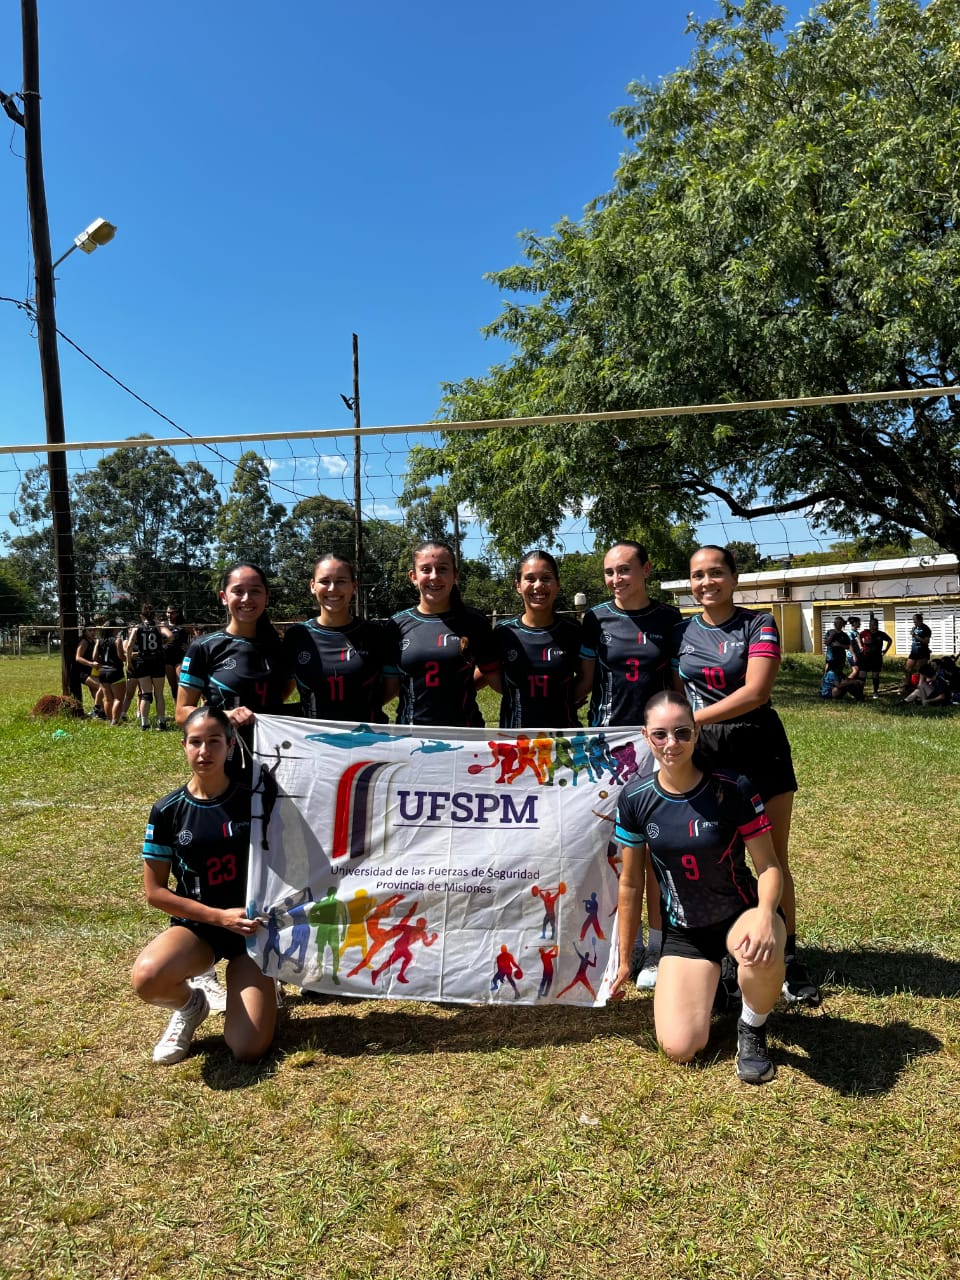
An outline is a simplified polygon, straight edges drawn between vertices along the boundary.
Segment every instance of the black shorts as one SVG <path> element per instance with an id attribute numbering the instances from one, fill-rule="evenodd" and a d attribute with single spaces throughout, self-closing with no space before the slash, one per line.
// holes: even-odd
<path id="1" fill-rule="evenodd" d="M 880 673 L 882 670 L 882 655 L 878 652 L 874 655 L 862 654 L 858 664 L 859 668 L 862 672 L 873 673 Z"/>
<path id="2" fill-rule="evenodd" d="M 124 673 L 119 669 L 101 667 L 98 679 L 101 684 L 112 685 L 125 682 Z"/>
<path id="3" fill-rule="evenodd" d="M 158 654 L 155 658 L 130 665 L 129 671 L 131 679 L 165 679 L 165 666 L 162 654 Z"/>
<path id="4" fill-rule="evenodd" d="M 225 959 L 229 960 L 247 954 L 245 937 L 230 930 L 181 918 L 172 918 L 171 927 L 175 925 L 186 928 L 211 947 L 216 960 Z"/>
<path id="5" fill-rule="evenodd" d="M 752 781 L 764 801 L 783 793 L 794 792 L 798 789 L 789 741 L 779 717 L 771 706 L 757 709 L 748 716 L 740 719 L 700 725 L 697 750 L 701 764 L 709 770 L 718 769 L 744 775 Z"/>
<path id="6" fill-rule="evenodd" d="M 664 916 L 661 957 L 669 955 L 694 959 L 704 959 L 719 964 L 727 954 L 726 938 L 730 929 L 743 912 L 739 911 L 725 920 L 713 925 L 693 928 L 677 928 L 670 925 Z"/>
<path id="7" fill-rule="evenodd" d="M 706 924 L 698 929 L 676 929 L 667 918 L 666 908 L 661 900 L 660 908 L 663 913 L 663 941 L 660 948 L 660 956 L 680 956 L 688 960 L 708 960 L 717 965 L 727 953 L 727 935 L 745 911 L 752 911 L 754 907 L 746 907 L 716 924 Z M 777 907 L 777 914 L 786 926 L 787 920 L 782 907 Z"/>

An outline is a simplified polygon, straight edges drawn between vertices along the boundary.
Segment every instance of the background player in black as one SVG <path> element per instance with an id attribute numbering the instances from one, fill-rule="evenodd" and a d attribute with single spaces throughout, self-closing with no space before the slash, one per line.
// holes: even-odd
<path id="1" fill-rule="evenodd" d="M 577 698 L 578 705 L 590 696 L 589 725 L 642 725 L 648 697 L 669 687 L 672 679 L 673 635 L 681 616 L 676 607 L 651 600 L 646 589 L 652 566 L 643 544 L 623 539 L 612 546 L 604 558 L 604 580 L 612 599 L 589 610 L 584 619 Z M 647 903 L 649 931 L 646 949 L 640 937 L 633 953 L 633 966 L 639 989 L 655 988 L 661 937 L 659 894 L 652 868 L 648 868 Z"/>
<path id="2" fill-rule="evenodd" d="M 286 664 L 293 673 L 299 689 L 304 714 L 311 718 L 339 721 L 373 722 L 379 715 L 382 702 L 382 675 L 386 652 L 386 636 L 383 626 L 352 616 L 351 605 L 357 591 L 357 576 L 352 562 L 333 554 L 324 554 L 316 562 L 310 582 L 310 590 L 319 607 L 319 616 L 288 628 L 282 641 Z"/>
<path id="3" fill-rule="evenodd" d="M 517 566 L 515 586 L 525 608 L 519 616 L 501 621 L 494 631 L 501 672 L 501 699 L 500 726 L 510 728 L 565 728 L 576 724 L 575 685 L 581 639 L 581 627 L 575 619 L 555 618 L 554 607 L 560 587 L 558 566 L 553 556 L 541 549 L 525 553 Z"/>
<path id="4" fill-rule="evenodd" d="M 678 645 L 680 669 L 689 697 L 696 702 L 695 721 L 701 729 L 699 750 L 710 766 L 749 776 L 757 786 L 771 823 L 773 842 L 783 877 L 782 909 L 787 925 L 787 970 L 783 993 L 789 1003 L 817 1006 L 822 1002 L 819 988 L 795 954 L 796 896 L 788 855 L 794 793 L 797 787 L 789 743 L 780 719 L 769 702 L 780 664 L 779 636 L 772 616 L 743 610 L 733 602 L 738 576 L 735 558 L 728 548 L 711 545 L 699 549 L 690 560 L 690 588 L 701 614 L 685 620 Z M 707 657 L 711 634 L 713 654 Z"/>
<path id="5" fill-rule="evenodd" d="M 114 623 L 103 621 L 95 652 L 99 668 L 99 680 L 103 698 L 103 715 L 113 725 L 120 724 L 127 683 L 124 674 L 124 663 L 123 624 L 121 619 Z"/>
<path id="6" fill-rule="evenodd" d="M 185 619 L 182 611 L 175 606 L 168 606 L 160 626 L 163 643 L 163 653 L 166 676 L 172 698 L 176 702 L 179 680 L 179 668 L 189 643 L 188 633 L 184 623 Z"/>
<path id="7" fill-rule="evenodd" d="M 246 953 L 246 942 L 260 926 L 247 917 L 245 904 L 250 817 L 250 790 L 226 775 L 227 756 L 234 743 L 234 728 L 223 711 L 205 706 L 187 715 L 182 742 L 192 775 L 186 785 L 157 802 L 152 808 L 144 846 L 144 888 L 148 903 L 172 917 L 170 927 L 148 943 L 135 962 L 132 975 L 133 987 L 142 1000 L 174 1011 L 167 1028 L 154 1050 L 154 1061 L 170 1065 L 186 1055 L 194 1032 L 210 1011 L 205 991 L 190 986 L 188 980 L 203 974 L 220 958 L 227 958 L 225 1040 L 236 1058 L 247 1062 L 260 1059 L 272 1043 L 276 1022 L 276 986 Z M 176 885 L 169 887 L 172 872 Z"/>
<path id="8" fill-rule="evenodd" d="M 131 677 L 138 682 L 138 713 L 141 730 L 149 729 L 150 705 L 156 699 L 157 720 L 156 729 L 166 730 L 165 685 L 165 665 L 163 653 L 163 639 L 152 605 L 144 602 L 140 611 L 140 621 L 130 629 L 125 646 L 126 657 Z"/>
<path id="9" fill-rule="evenodd" d="M 416 547 L 409 576 L 419 595 L 419 605 L 394 615 L 388 626 L 389 659 L 384 680 L 384 704 L 399 695 L 397 724 L 483 726 L 483 719 L 476 701 L 476 690 L 487 682 L 500 693 L 500 681 L 492 630 L 486 616 L 462 603 L 457 584 L 459 574 L 453 548 L 442 542 L 428 541 Z"/>
<path id="10" fill-rule="evenodd" d="M 660 769 L 655 775 L 634 780 L 626 787 L 618 805 L 617 834 L 622 843 L 622 869 L 619 882 L 618 921 L 621 962 L 610 995 L 620 997 L 629 974 L 629 950 L 639 919 L 645 849 L 652 850 L 664 901 L 664 943 L 654 1001 L 655 1028 L 659 1043 L 671 1059 L 686 1063 L 707 1045 L 721 959 L 728 954 L 736 958 L 743 1008 L 738 1028 L 738 1076 L 749 1083 L 761 1084 L 775 1075 L 766 1047 L 765 1022 L 780 993 L 784 970 L 785 927 L 777 911 L 783 881 L 762 802 L 747 779 L 705 774 L 694 761 L 697 730 L 689 704 L 681 694 L 667 691 L 648 700 L 644 732 Z M 758 874 L 754 881 L 743 858 L 746 848 Z"/>

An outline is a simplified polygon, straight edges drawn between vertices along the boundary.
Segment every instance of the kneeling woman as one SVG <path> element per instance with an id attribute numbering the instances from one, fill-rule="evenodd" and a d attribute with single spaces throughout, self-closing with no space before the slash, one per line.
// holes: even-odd
<path id="1" fill-rule="evenodd" d="M 646 704 L 644 732 L 660 771 L 634 781 L 625 788 L 617 810 L 617 838 L 622 844 L 623 866 L 619 884 L 618 922 L 621 962 L 612 993 L 619 996 L 630 972 L 630 954 L 640 915 L 646 853 L 651 857 L 661 894 L 664 935 L 654 1006 L 657 1039 L 670 1059 L 686 1063 L 707 1045 L 721 961 L 728 953 L 736 960 L 743 1005 L 738 1030 L 737 1075 L 747 1083 L 762 1084 L 776 1075 L 766 1048 L 765 1022 L 780 993 L 784 972 L 785 925 L 777 911 L 783 882 L 763 805 L 749 780 L 717 771 L 707 775 L 693 762 L 698 730 L 689 703 L 676 692 L 656 693 Z M 745 848 L 757 872 L 756 880 L 746 865 Z"/>
<path id="2" fill-rule="evenodd" d="M 235 730 L 224 712 L 206 705 L 192 712 L 185 720 L 183 744 L 192 775 L 186 784 L 158 801 L 151 810 L 143 851 L 145 892 L 148 903 L 171 916 L 171 925 L 144 948 L 133 967 L 133 987 L 142 1000 L 174 1011 L 165 1032 L 154 1048 L 153 1061 L 165 1064 L 179 1062 L 187 1053 L 194 1033 L 211 1010 L 205 992 L 188 981 L 208 972 L 217 960 L 225 957 L 227 994 L 224 1037 L 235 1058 L 252 1062 L 263 1056 L 273 1040 L 276 1022 L 275 980 L 264 975 L 246 952 L 246 942 L 259 926 L 247 917 L 245 905 L 251 798 L 249 787 L 227 778 L 226 761 L 235 743 Z M 168 888 L 171 871 L 176 885 Z"/>

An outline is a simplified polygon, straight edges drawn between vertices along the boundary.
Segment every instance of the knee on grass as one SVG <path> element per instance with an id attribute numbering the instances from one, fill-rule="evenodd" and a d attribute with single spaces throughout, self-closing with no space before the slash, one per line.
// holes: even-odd
<path id="1" fill-rule="evenodd" d="M 690 1063 L 707 1045 L 709 1034 L 698 1034 L 692 1030 L 688 1034 L 672 1033 L 666 1037 L 658 1033 L 658 1042 L 663 1053 L 673 1062 L 680 1064 Z"/>

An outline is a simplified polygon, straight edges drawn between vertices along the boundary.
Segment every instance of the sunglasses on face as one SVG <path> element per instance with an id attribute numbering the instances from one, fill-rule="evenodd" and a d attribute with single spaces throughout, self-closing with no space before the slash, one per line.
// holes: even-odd
<path id="1" fill-rule="evenodd" d="M 653 743 L 660 745 L 665 744 L 670 738 L 679 743 L 689 743 L 694 737 L 696 729 L 692 726 L 680 726 L 674 730 L 658 729 L 646 730 L 647 736 Z"/>

